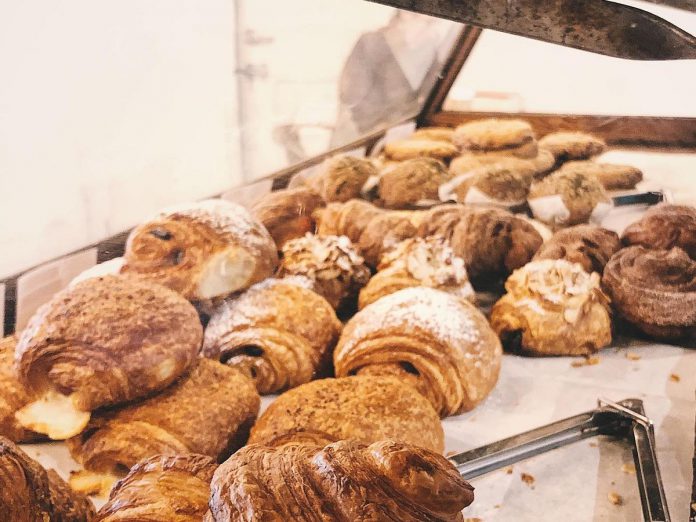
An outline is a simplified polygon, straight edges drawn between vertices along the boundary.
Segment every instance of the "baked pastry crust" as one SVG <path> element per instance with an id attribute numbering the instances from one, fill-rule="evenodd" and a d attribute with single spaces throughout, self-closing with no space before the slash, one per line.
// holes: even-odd
<path id="1" fill-rule="evenodd" d="M 125 261 L 121 273 L 132 273 L 170 288 L 180 293 L 190 300 L 196 301 L 222 297 L 243 289 L 273 274 L 278 262 L 275 242 L 262 224 L 252 217 L 244 207 L 224 200 L 209 200 L 163 210 L 157 217 L 138 226 L 130 234 L 126 244 Z"/>
<path id="2" fill-rule="evenodd" d="M 312 289 L 324 298 L 336 309 L 356 295 L 361 287 L 367 282 L 370 276 L 369 270 L 349 239 L 345 236 L 315 236 L 308 233 L 305 237 L 295 239 L 286 243 L 283 248 L 283 256 L 278 272 L 279 277 L 296 276 L 304 276 L 312 282 Z"/>
<path id="3" fill-rule="evenodd" d="M 576 225 L 556 232 L 550 240 L 546 241 L 536 253 L 534 260 L 549 259 L 564 259 L 572 263 L 579 263 L 587 272 L 597 272 L 601 275 L 605 266 L 613 254 L 622 247 L 618 236 L 615 232 L 593 225 Z"/>
<path id="4" fill-rule="evenodd" d="M 327 202 L 345 202 L 351 199 L 360 197 L 362 188 L 369 178 L 378 174 L 377 169 L 371 161 L 367 159 L 350 156 L 339 155 L 327 159 L 323 164 L 319 173 L 312 177 L 306 182 Z"/>
<path id="5" fill-rule="evenodd" d="M 421 139 L 451 142 L 454 133 L 454 129 L 450 127 L 436 127 L 423 127 L 415 130 L 411 136 L 412 139 Z"/>
<path id="6" fill-rule="evenodd" d="M 450 462 L 436 453 L 401 442 L 381 441 L 368 446 L 355 441 L 341 441 L 325 446 L 295 444 L 272 448 L 256 445 L 247 446 L 218 468 L 211 483 L 210 515 L 208 521 L 239 522 L 248 520 L 314 522 L 351 521 L 398 522 L 464 522 L 461 510 L 474 500 L 473 489 L 461 476 Z"/>
<path id="7" fill-rule="evenodd" d="M 403 209 L 415 206 L 431 205 L 438 200 L 438 187 L 450 179 L 451 175 L 444 164 L 439 160 L 428 158 L 418 158 L 405 161 L 383 172 L 379 180 L 379 196 L 385 207 L 393 209 Z"/>
<path id="8" fill-rule="evenodd" d="M 678 247 L 674 247 L 668 250 L 650 250 L 640 246 L 630 246 L 619 251 L 611 258 L 604 271 L 602 282 L 612 299 L 613 306 L 621 316 L 649 336 L 669 340 L 696 336 L 696 262 L 687 255 L 685 251 Z"/>
<path id="9" fill-rule="evenodd" d="M 236 368 L 253 380 L 260 394 L 275 393 L 310 381 L 330 363 L 330 353 L 338 338 L 342 326 L 329 302 L 310 289 L 314 283 L 304 279 L 305 289 L 289 279 L 269 279 L 252 287 L 240 296 L 223 304 L 212 316 L 206 328 L 202 354 Z"/>
<path id="10" fill-rule="evenodd" d="M 394 141 L 386 144 L 384 148 L 384 152 L 387 158 L 396 161 L 403 161 L 418 158 L 431 158 L 445 161 L 457 155 L 458 151 L 457 147 L 449 141 L 444 141 L 440 139 L 430 139 L 412 136 L 406 139 Z"/>
<path id="11" fill-rule="evenodd" d="M 415 211 L 392 211 L 377 215 L 368 223 L 360 237 L 358 245 L 367 265 L 375 268 L 384 254 L 402 241 L 416 235 L 421 212 Z"/>
<path id="12" fill-rule="evenodd" d="M 126 477 L 119 481 L 111 491 L 108 502 L 99 510 L 96 520 L 102 522 L 163 521 L 172 522 L 200 522 L 208 510 L 208 501 L 210 493 L 210 483 L 217 465 L 211 458 L 202 455 L 191 454 L 172 456 L 154 456 L 135 465 Z"/>
<path id="13" fill-rule="evenodd" d="M 535 177 L 541 177 L 547 173 L 554 167 L 555 159 L 550 152 L 544 150 L 540 150 L 536 157 L 525 159 L 498 152 L 467 153 L 454 158 L 449 165 L 449 169 L 453 177 L 469 173 L 482 167 L 487 167 L 492 165 L 501 164 L 511 171 L 518 175 L 526 178 Z"/>
<path id="14" fill-rule="evenodd" d="M 623 231 L 622 240 L 625 245 L 639 245 L 651 249 L 669 249 L 675 247 L 681 247 L 692 259 L 696 260 L 696 208 L 689 206 L 663 203 L 652 208 L 645 212 L 642 219 L 630 225 Z"/>
<path id="15" fill-rule="evenodd" d="M 390 251 L 383 255 L 377 272 L 360 292 L 359 299 L 359 309 L 363 308 L 385 296 L 406 288 L 422 286 L 438 289 L 475 303 L 475 293 L 469 281 L 463 259 L 456 255 L 445 239 L 437 237 L 408 239 L 398 244 Z"/>
<path id="16" fill-rule="evenodd" d="M 441 453 L 444 449 L 444 433 L 438 415 L 429 402 L 404 382 L 392 377 L 357 376 L 337 379 L 323 379 L 304 384 L 283 394 L 274 401 L 260 417 L 252 430 L 249 443 L 260 443 L 275 446 L 293 442 L 314 443 L 322 445 L 340 440 L 351 439 L 367 444 L 387 438 L 403 441 Z"/>
<path id="17" fill-rule="evenodd" d="M 87 497 L 70 490 L 69 486 L 52 470 L 47 471 L 8 439 L 0 436 L 0 519 L 4 522 L 37 522 L 41 521 L 74 522 L 88 522 L 93 519 L 95 512 L 93 505 Z"/>
<path id="18" fill-rule="evenodd" d="M 236 370 L 210 359 L 200 359 L 190 373 L 162 392 L 141 402 L 132 404 L 118 410 L 106 410 L 94 416 L 88 428 L 82 434 L 66 441 L 71 454 L 87 470 L 104 473 L 117 474 L 129 469 L 141 460 L 157 455 L 173 455 L 196 453 L 222 460 L 246 442 L 248 432 L 256 417 L 260 406 L 260 399 L 253 382 Z"/>
<path id="19" fill-rule="evenodd" d="M 329 203 L 326 208 L 315 211 L 313 215 L 317 223 L 317 236 L 347 236 L 354 244 L 358 243 L 363 232 L 373 218 L 385 212 L 384 210 L 366 201 L 357 199 L 353 199 L 345 203 Z"/>
<path id="20" fill-rule="evenodd" d="M 600 276 L 596 273 L 587 273 L 580 265 L 560 259 L 534 261 L 515 271 L 507 280 L 505 286 L 507 292 L 493 307 L 491 313 L 491 325 L 503 342 L 507 350 L 532 355 L 588 355 L 611 343 L 611 320 L 608 299 L 600 287 Z"/>
<path id="21" fill-rule="evenodd" d="M 533 130 L 530 124 L 526 121 L 514 119 L 500 119 L 492 118 L 473 121 L 460 125 L 455 129 L 452 139 L 453 143 L 462 151 L 471 151 L 475 152 L 492 151 L 501 152 L 523 158 L 533 158 L 537 156 L 538 148 Z"/>
<path id="22" fill-rule="evenodd" d="M 411 384 L 429 400 L 442 417 L 471 410 L 487 396 L 496 384 L 500 368 L 502 351 L 500 342 L 481 312 L 471 303 L 441 291 L 424 287 L 417 287 L 402 290 L 382 298 L 358 312 L 346 325 L 334 353 L 334 365 L 337 376 L 357 375 L 394 375 Z"/>
<path id="23" fill-rule="evenodd" d="M 297 187 L 268 193 L 253 205 L 251 214 L 266 228 L 280 250 L 285 242 L 291 239 L 304 236 L 307 232 L 314 233 L 316 225 L 312 215 L 316 209 L 323 207 L 325 203 L 319 195 L 309 188 L 305 187 Z"/>
<path id="24" fill-rule="evenodd" d="M 641 170 L 633 166 L 618 164 L 602 163 L 591 161 L 570 161 L 563 164 L 562 169 L 567 172 L 573 172 L 596 176 L 602 185 L 606 190 L 625 190 L 634 189 L 638 183 L 643 180 L 643 174 Z"/>
<path id="25" fill-rule="evenodd" d="M 551 152 L 559 163 L 571 160 L 584 160 L 600 154 L 606 150 L 606 143 L 602 139 L 587 133 L 570 131 L 559 131 L 547 134 L 539 140 L 539 147 Z"/>
<path id="26" fill-rule="evenodd" d="M 527 172 L 521 169 L 507 167 L 504 161 L 477 168 L 465 174 L 460 175 L 439 187 L 439 198 L 443 201 L 449 201 L 453 200 L 462 203 L 491 205 L 507 207 L 511 207 L 523 204 L 528 194 L 534 171 L 531 169 Z"/>

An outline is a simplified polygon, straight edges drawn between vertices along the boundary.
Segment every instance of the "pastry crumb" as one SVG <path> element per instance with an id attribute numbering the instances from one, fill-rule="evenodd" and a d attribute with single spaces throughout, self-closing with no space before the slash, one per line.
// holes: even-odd
<path id="1" fill-rule="evenodd" d="M 626 358 L 633 361 L 637 361 L 641 359 L 641 356 L 635 353 L 631 352 L 627 352 L 625 355 Z"/>
<path id="2" fill-rule="evenodd" d="M 571 362 L 571 367 L 577 368 L 579 367 L 596 365 L 599 364 L 600 360 L 598 357 L 586 357 L 581 360 L 575 360 Z"/>
<path id="3" fill-rule="evenodd" d="M 636 474 L 636 470 L 635 465 L 631 463 L 629 464 L 627 463 L 622 466 L 622 470 L 624 473 L 631 474 Z"/>
<path id="4" fill-rule="evenodd" d="M 614 505 L 619 506 L 623 505 L 623 497 L 617 493 L 613 492 L 610 492 L 608 496 L 610 502 Z"/>
<path id="5" fill-rule="evenodd" d="M 598 443 L 593 441 L 594 442 L 590 442 L 589 445 L 591 447 L 598 447 Z"/>
<path id="6" fill-rule="evenodd" d="M 499 509 L 501 508 L 501 504 L 495 504 L 494 507 L 495 509 Z"/>
<path id="7" fill-rule="evenodd" d="M 525 473 L 524 472 L 520 474 L 520 477 L 522 481 L 523 482 L 529 486 L 532 487 L 535 482 L 535 478 L 531 474 Z"/>
<path id="8" fill-rule="evenodd" d="M 670 378 L 671 381 L 676 382 L 680 382 L 680 376 L 677 374 L 671 374 L 669 378 Z"/>
<path id="9" fill-rule="evenodd" d="M 478 517 L 467 517 L 469 518 L 464 518 L 464 522 L 483 522 L 483 519 L 482 519 Z"/>
<path id="10" fill-rule="evenodd" d="M 506 474 L 512 474 L 513 472 L 513 468 L 514 467 L 510 466 L 505 470 Z"/>

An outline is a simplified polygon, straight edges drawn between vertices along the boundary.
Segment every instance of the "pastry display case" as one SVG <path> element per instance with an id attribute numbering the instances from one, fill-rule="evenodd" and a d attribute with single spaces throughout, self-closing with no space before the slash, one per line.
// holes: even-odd
<path id="1" fill-rule="evenodd" d="M 696 71 L 696 6 L 690 0 L 621 4 L 597 0 L 572 9 L 567 2 L 478 2 L 383 0 L 355 3 L 344 26 L 328 9 L 269 20 L 261 3 L 247 5 L 235 14 L 249 25 L 237 35 L 240 120 L 233 133 L 243 181 L 205 199 L 173 196 L 112 235 L 0 280 L 3 336 L 0 351 L 0 469 L 20 470 L 33 483 L 15 495 L 0 487 L 0 515 L 16 521 L 23 510 L 54 520 L 94 520 L 89 494 L 102 520 L 125 520 L 158 505 L 167 520 L 253 520 L 241 514 L 273 512 L 301 520 L 353 518 L 375 520 L 684 520 L 696 516 L 694 438 L 696 378 Z M 287 54 L 304 57 L 302 64 L 287 64 Z M 337 42 L 322 49 L 322 40 L 332 34 Z"/>

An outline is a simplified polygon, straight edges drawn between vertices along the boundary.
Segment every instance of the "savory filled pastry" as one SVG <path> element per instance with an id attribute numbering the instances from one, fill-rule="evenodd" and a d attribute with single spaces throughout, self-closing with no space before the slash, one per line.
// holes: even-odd
<path id="1" fill-rule="evenodd" d="M 571 161 L 563 164 L 562 170 L 566 172 L 573 172 L 596 176 L 602 185 L 606 190 L 625 190 L 634 189 L 638 183 L 643 180 L 643 174 L 641 170 L 635 167 L 627 165 L 603 163 L 592 161 Z"/>
<path id="2" fill-rule="evenodd" d="M 386 208 L 401 209 L 417 206 L 431 205 L 438 201 L 438 187 L 450 179 L 451 175 L 444 164 L 439 160 L 428 158 L 418 158 L 405 161 L 383 172 L 379 180 L 379 197 Z"/>
<path id="3" fill-rule="evenodd" d="M 517 270 L 506 280 L 505 287 L 507 292 L 492 308 L 490 322 L 508 351 L 533 355 L 586 355 L 594 353 L 611 342 L 611 320 L 608 297 L 601 291 L 599 274 L 586 272 L 581 265 L 561 259 L 534 261 Z"/>
<path id="4" fill-rule="evenodd" d="M 521 158 L 535 158 L 539 152 L 533 129 L 528 122 L 516 119 L 498 119 L 492 118 L 472 121 L 459 126 L 455 129 L 452 139 L 453 143 L 462 151 L 479 152 L 501 152 Z"/>
<path id="5" fill-rule="evenodd" d="M 469 302 L 447 293 L 426 287 L 404 289 L 380 299 L 358 312 L 346 325 L 334 353 L 335 374 L 340 377 L 354 374 L 382 376 L 393 375 L 412 385 L 428 399 L 442 417 L 471 410 L 487 396 L 496 384 L 500 368 L 502 352 L 500 342 L 481 312 Z"/>
<path id="6" fill-rule="evenodd" d="M 322 165 L 318 173 L 308 180 L 308 185 L 312 188 L 327 202 L 345 202 L 354 198 L 359 198 L 363 187 L 370 177 L 378 175 L 378 171 L 372 162 L 367 159 L 350 156 L 339 155 L 327 159 Z"/>
<path id="7" fill-rule="evenodd" d="M 585 160 L 602 153 L 606 150 L 606 143 L 601 139 L 585 132 L 559 131 L 550 133 L 542 137 L 539 141 L 539 147 L 552 153 L 558 163 L 564 162 L 570 160 Z"/>
<path id="8" fill-rule="evenodd" d="M 445 161 L 457 155 L 458 151 L 457 147 L 449 141 L 412 136 L 406 139 L 394 141 L 386 144 L 384 148 L 385 156 L 389 159 L 397 161 L 402 161 L 417 158 L 431 158 Z"/>
<path id="9" fill-rule="evenodd" d="M 596 175 L 590 172 L 577 171 L 571 163 L 570 167 L 563 166 L 543 179 L 533 182 L 529 190 L 528 203 L 536 219 L 555 227 L 561 227 L 585 223 L 600 223 L 612 207 L 612 202 Z"/>
<path id="10" fill-rule="evenodd" d="M 420 139 L 440 141 L 451 142 L 454 131 L 454 129 L 450 127 L 423 127 L 415 130 L 410 137 L 412 139 Z"/>
<path id="11" fill-rule="evenodd" d="M 317 235 L 322 236 L 347 236 L 354 244 L 358 243 L 363 232 L 372 219 L 386 212 L 365 200 L 354 199 L 344 203 L 329 203 L 326 208 L 316 210 L 313 216 L 317 224 Z"/>
<path id="12" fill-rule="evenodd" d="M 201 522 L 208 510 L 208 502 L 210 494 L 210 483 L 217 465 L 211 458 L 203 455 L 190 454 L 186 455 L 165 456 L 159 455 L 145 460 L 132 467 L 128 475 L 117 483 L 110 493 L 108 502 L 100 509 L 95 520 L 101 522 L 165 521 L 170 522 Z"/>
<path id="13" fill-rule="evenodd" d="M 462 510 L 474 500 L 473 488 L 461 476 L 451 462 L 436 453 L 405 443 L 386 440 L 367 445 L 356 441 L 341 441 L 325 446 L 310 444 L 295 444 L 274 448 L 255 444 L 245 447 L 218 468 L 212 479 L 209 522 L 275 521 L 311 522 L 322 521 L 387 522 L 464 522 Z"/>
<path id="14" fill-rule="evenodd" d="M 624 245 L 639 245 L 651 249 L 669 249 L 676 246 L 684 250 L 692 259 L 696 260 L 696 208 L 685 205 L 676 205 L 664 203 L 651 208 L 645 212 L 642 219 L 632 224 L 625 229 L 621 238 Z"/>
<path id="15" fill-rule="evenodd" d="M 282 259 L 278 273 L 279 277 L 296 276 L 304 276 L 312 282 L 312 289 L 327 300 L 335 310 L 345 302 L 356 296 L 359 290 L 368 280 L 370 276 L 370 271 L 365 265 L 362 257 L 358 254 L 351 241 L 345 236 L 315 236 L 308 233 L 305 237 L 292 240 L 285 244 L 282 251 Z"/>
<path id="16" fill-rule="evenodd" d="M 315 210 L 324 206 L 325 204 L 321 197 L 312 190 L 306 187 L 297 187 L 299 188 L 287 189 L 268 193 L 253 205 L 251 214 L 266 228 L 280 250 L 285 242 L 291 239 L 304 236 L 308 232 L 313 233 L 315 229 L 315 222 L 312 215 Z"/>
<path id="17" fill-rule="evenodd" d="M 95 511 L 91 501 L 85 496 L 73 491 L 54 470 L 47 471 L 37 462 L 32 459 L 10 440 L 0 436 L 0 520 L 5 522 L 89 522 L 93 520 Z"/>
<path id="18" fill-rule="evenodd" d="M 465 174 L 460 175 L 441 185 L 438 190 L 439 199 L 444 202 L 451 201 L 468 204 L 490 205 L 504 207 L 512 207 L 524 204 L 527 197 L 532 180 L 533 172 L 528 175 L 514 168 L 508 168 L 503 161 L 477 168 Z"/>
<path id="19" fill-rule="evenodd" d="M 456 255 L 464 259 L 468 274 L 472 278 L 493 278 L 506 275 L 530 261 L 542 243 L 542 237 L 530 223 L 503 209 L 476 207 L 466 207 L 462 205 L 451 204 L 435 207 L 427 212 L 422 218 L 418 233 L 419 237 L 439 236 L 449 241 Z"/>
<path id="20" fill-rule="evenodd" d="M 330 354 L 338 338 L 342 326 L 329 302 L 310 289 L 300 286 L 289 278 L 285 279 L 269 279 L 252 287 L 238 297 L 224 303 L 212 316 L 206 328 L 202 355 L 218 360 L 241 371 L 255 382 L 258 391 L 262 394 L 276 393 L 310 381 L 330 363 Z M 314 283 L 304 278 L 307 286 L 311 288 Z"/>
<path id="21" fill-rule="evenodd" d="M 551 239 L 545 242 L 535 255 L 534 260 L 549 259 L 564 259 L 572 263 L 579 263 L 587 272 L 596 272 L 601 275 L 605 266 L 613 254 L 617 252 L 621 247 L 618 235 L 614 232 L 594 225 L 576 225 L 556 232 Z"/>
<path id="22" fill-rule="evenodd" d="M 685 251 L 678 247 L 674 247 L 668 250 L 650 250 L 640 246 L 631 246 L 618 251 L 605 267 L 602 282 L 612 299 L 612 303 L 617 312 L 627 321 L 649 336 L 661 339 L 672 340 L 696 336 L 696 261 L 689 257 Z"/>
<path id="23" fill-rule="evenodd" d="M 20 381 L 33 395 L 34 400 L 17 412 L 16 417 L 22 426 L 55 439 L 65 439 L 81 432 L 89 421 L 91 412 L 98 408 L 136 400 L 167 387 L 189 368 L 196 358 L 201 344 L 203 331 L 195 308 L 179 294 L 162 286 L 135 278 L 120 276 L 87 279 L 60 292 L 37 310 L 19 339 L 15 353 L 16 370 Z"/>
<path id="24" fill-rule="evenodd" d="M 393 377 L 359 376 L 335 379 L 322 379 L 302 385 L 279 396 L 260 417 L 252 430 L 249 443 L 261 443 L 273 446 L 294 442 L 316 443 L 322 445 L 345 439 L 351 439 L 367 444 L 387 438 L 403 441 L 439 452 L 444 451 L 444 433 L 438 415 L 429 402 L 410 386 Z"/>
<path id="25" fill-rule="evenodd" d="M 192 301 L 200 301 L 225 296 L 245 288 L 271 275 L 277 266 L 276 246 L 268 231 L 241 206 L 224 200 L 208 200 L 163 211 L 155 218 L 136 227 L 129 236 L 124 256 L 126 261 L 120 272 L 135 274 L 173 289 Z"/>
<path id="26" fill-rule="evenodd" d="M 424 286 L 444 291 L 461 298 L 475 302 L 476 297 L 467 275 L 464 260 L 456 255 L 446 240 L 438 237 L 408 239 L 398 244 L 383 256 L 377 272 L 360 292 L 359 305 L 360 309 L 385 296 L 406 288 Z"/>
<path id="27" fill-rule="evenodd" d="M 82 434 L 66 441 L 71 454 L 87 471 L 71 477 L 71 486 L 89 491 L 90 483 L 102 484 L 104 478 L 124 476 L 137 462 L 155 455 L 176 455 L 194 453 L 208 456 L 214 459 L 223 459 L 244 444 L 259 410 L 260 399 L 253 382 L 236 370 L 218 362 L 202 358 L 190 373 L 162 392 L 143 401 L 134 403 L 117 410 L 105 410 L 95 415 L 87 429 Z"/>
<path id="28" fill-rule="evenodd" d="M 384 254 L 402 241 L 416 235 L 422 211 L 390 211 L 375 216 L 367 225 L 360 236 L 358 246 L 366 264 L 372 267 L 376 267 Z"/>

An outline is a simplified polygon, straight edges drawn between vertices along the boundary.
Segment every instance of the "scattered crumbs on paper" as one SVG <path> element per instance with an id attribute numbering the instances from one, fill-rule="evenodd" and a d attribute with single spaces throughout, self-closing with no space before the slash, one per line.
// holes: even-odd
<path id="1" fill-rule="evenodd" d="M 598 447 L 598 443 L 593 441 L 592 440 L 589 444 L 590 447 Z"/>
<path id="2" fill-rule="evenodd" d="M 677 374 L 671 374 L 669 378 L 670 378 L 671 381 L 676 382 L 680 382 L 680 376 Z"/>
<path id="3" fill-rule="evenodd" d="M 494 509 L 499 509 L 501 508 L 501 504 L 495 504 L 494 507 Z"/>
<path id="4" fill-rule="evenodd" d="M 611 491 L 608 495 L 609 500 L 613 505 L 618 506 L 624 505 L 623 504 L 623 497 L 617 493 Z"/>
<path id="5" fill-rule="evenodd" d="M 636 469 L 634 464 L 632 463 L 626 463 L 622 465 L 622 470 L 624 473 L 631 474 L 636 474 Z"/>
<path id="6" fill-rule="evenodd" d="M 641 359 L 641 356 L 638 354 L 631 352 L 627 352 L 625 355 L 626 358 L 632 361 L 637 361 Z"/>
<path id="7" fill-rule="evenodd" d="M 571 362 L 571 367 L 576 368 L 586 366 L 591 366 L 599 364 L 600 360 L 598 357 L 586 357 L 578 361 L 577 359 Z"/>
<path id="8" fill-rule="evenodd" d="M 510 466 L 508 467 L 507 467 L 505 471 L 507 475 L 508 474 L 512 474 L 513 472 L 513 468 L 514 467 Z"/>
<path id="9" fill-rule="evenodd" d="M 533 488 L 533 486 L 535 482 L 535 477 L 530 474 L 522 472 L 520 475 L 521 480 L 527 485 Z"/>

